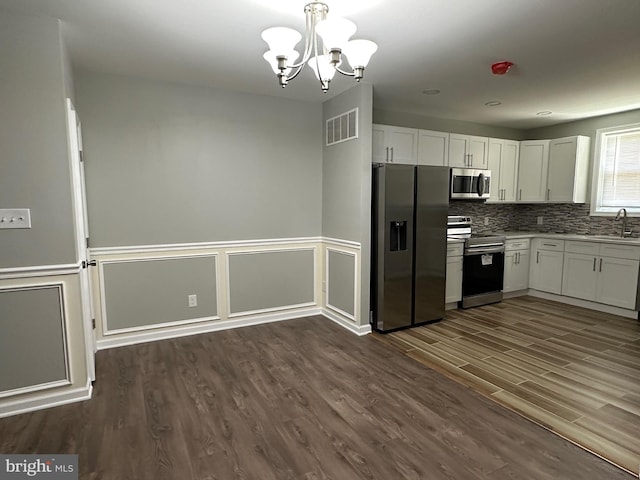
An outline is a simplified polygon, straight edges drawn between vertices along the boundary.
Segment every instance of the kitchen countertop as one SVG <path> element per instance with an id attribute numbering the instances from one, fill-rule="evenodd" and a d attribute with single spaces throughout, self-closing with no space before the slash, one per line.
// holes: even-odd
<path id="1" fill-rule="evenodd" d="M 640 238 L 632 238 L 628 237 L 624 238 L 612 235 L 591 235 L 569 234 L 546 233 L 542 232 L 511 231 L 497 232 L 498 234 L 505 235 L 507 239 L 530 238 L 547 238 L 568 240 L 591 241 L 605 243 L 627 244 L 630 245 L 640 246 Z"/>
<path id="2" fill-rule="evenodd" d="M 629 245 L 640 246 L 640 238 L 632 238 L 628 237 L 624 239 L 613 235 L 591 235 L 569 234 L 546 233 L 542 232 L 522 231 L 504 231 L 502 232 L 491 232 L 497 235 L 503 235 L 508 239 L 531 238 L 544 238 L 568 240 L 590 241 L 604 243 L 624 244 Z M 458 243 L 463 243 L 465 239 L 457 238 L 447 238 L 447 244 Z"/>

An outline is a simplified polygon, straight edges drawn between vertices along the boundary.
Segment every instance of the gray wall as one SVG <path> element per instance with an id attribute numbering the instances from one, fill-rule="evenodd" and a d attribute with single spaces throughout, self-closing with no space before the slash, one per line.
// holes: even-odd
<path id="1" fill-rule="evenodd" d="M 640 123 L 640 109 L 616 114 L 601 116 L 573 122 L 564 123 L 552 126 L 529 130 L 525 132 L 528 139 L 537 139 L 558 138 L 576 135 L 583 135 L 591 137 L 592 141 L 592 149 L 595 143 L 595 137 L 597 129 L 628 124 Z"/>
<path id="2" fill-rule="evenodd" d="M 470 135 L 474 135 L 517 140 L 521 140 L 525 139 L 525 132 L 521 130 L 501 127 L 496 127 L 474 123 L 419 115 L 411 113 L 379 109 L 373 109 L 373 122 L 379 124 L 398 126 Z"/>
<path id="3" fill-rule="evenodd" d="M 229 255 L 229 314 L 236 314 L 305 304 L 314 302 L 314 254 L 312 250 L 297 250 L 293 251 L 260 252 L 236 254 Z"/>
<path id="4" fill-rule="evenodd" d="M 309 103 L 97 73 L 76 72 L 77 109 L 83 126 L 91 247 L 98 247 L 317 236 L 321 231 L 322 187 L 321 106 Z"/>
<path id="5" fill-rule="evenodd" d="M 218 315 L 216 291 L 216 259 L 212 257 L 197 257 L 195 258 L 180 258 L 158 259 L 151 261 L 131 261 L 116 263 L 108 263 L 103 266 L 107 330 L 134 328 L 199 318 L 213 317 Z M 188 307 L 188 295 L 197 295 L 197 307 Z"/>
<path id="6" fill-rule="evenodd" d="M 67 374 L 65 344 L 63 325 L 61 289 L 57 287 L 40 287 L 31 289 L 0 291 L 0 319 L 2 319 L 2 333 L 0 337 L 0 391 L 4 391 L 68 379 Z"/>
<path id="7" fill-rule="evenodd" d="M 371 85 L 364 83 L 356 86 L 323 104 L 323 138 L 326 138 L 326 120 L 358 107 L 359 111 L 359 126 L 358 138 L 324 148 L 323 161 L 323 211 L 322 232 L 323 236 L 359 242 L 361 246 L 361 301 L 360 310 L 362 315 L 360 325 L 368 324 L 369 299 L 370 249 L 371 164 L 373 103 L 373 90 Z M 347 282 L 352 282 L 352 278 L 344 278 L 345 288 L 350 288 Z"/>
<path id="8" fill-rule="evenodd" d="M 65 115 L 65 86 L 71 85 L 71 79 L 65 80 L 62 46 L 58 20 L 23 16 L 0 12 L 0 125 L 0 208 L 31 208 L 32 229 L 0 230 L 0 268 L 76 263 Z"/>

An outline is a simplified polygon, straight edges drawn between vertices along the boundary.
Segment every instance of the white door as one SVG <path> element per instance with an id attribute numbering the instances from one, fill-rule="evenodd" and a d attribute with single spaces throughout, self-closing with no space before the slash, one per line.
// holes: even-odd
<path id="1" fill-rule="evenodd" d="M 93 326 L 93 307 L 91 285 L 91 278 L 89 270 L 89 257 L 88 246 L 89 232 L 88 228 L 83 156 L 82 151 L 81 129 L 79 120 L 71 100 L 67 98 L 67 128 L 69 143 L 69 149 L 73 194 L 74 221 L 76 241 L 76 247 L 78 258 L 82 265 L 80 273 L 80 290 L 85 338 L 86 360 L 88 372 L 91 381 L 95 380 L 95 334 Z"/>
<path id="2" fill-rule="evenodd" d="M 504 141 L 499 139 L 490 139 L 488 146 L 488 167 L 491 172 L 490 202 L 498 202 L 503 200 L 502 178 L 501 180 L 502 172 L 502 165 L 501 167 L 504 145 Z M 505 257 L 505 266 L 506 264 L 506 255 Z"/>
<path id="3" fill-rule="evenodd" d="M 450 134 L 449 139 L 449 167 L 456 167 L 460 168 L 469 167 L 468 154 L 468 143 L 469 139 L 467 135 Z"/>

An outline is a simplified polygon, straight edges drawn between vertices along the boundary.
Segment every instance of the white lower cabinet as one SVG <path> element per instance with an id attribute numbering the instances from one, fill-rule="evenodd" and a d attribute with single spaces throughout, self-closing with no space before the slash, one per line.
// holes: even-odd
<path id="1" fill-rule="evenodd" d="M 462 285 L 463 263 L 463 243 L 453 243 L 448 245 L 447 252 L 446 279 L 446 286 L 445 303 L 451 303 L 461 301 L 462 297 Z"/>
<path id="2" fill-rule="evenodd" d="M 505 254 L 504 273 L 503 292 L 507 293 L 515 291 L 524 290 L 529 288 L 530 252 L 530 239 L 514 239 L 505 241 Z"/>
<path id="3" fill-rule="evenodd" d="M 530 266 L 530 288 L 541 291 L 561 295 L 562 291 L 563 265 L 564 249 L 564 240 L 537 238 L 532 243 Z"/>
<path id="4" fill-rule="evenodd" d="M 640 248 L 632 246 L 607 244 L 601 244 L 593 242 L 567 241 L 564 263 L 564 271 L 562 287 L 562 295 L 588 300 L 629 309 L 635 309 L 638 284 L 638 275 L 640 264 Z"/>

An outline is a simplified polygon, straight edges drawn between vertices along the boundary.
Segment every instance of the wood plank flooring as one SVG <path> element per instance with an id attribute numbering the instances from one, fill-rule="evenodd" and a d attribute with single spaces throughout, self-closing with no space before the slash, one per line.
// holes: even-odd
<path id="1" fill-rule="evenodd" d="M 628 348 L 617 341 L 621 330 L 591 323 L 593 335 L 583 348 L 594 349 L 603 341 L 618 356 L 596 356 L 572 369 L 555 367 L 568 359 L 549 356 L 549 360 L 529 360 L 510 355 L 513 345 L 538 350 L 531 345 L 545 341 L 523 326 L 511 341 L 506 332 L 491 334 L 489 315 L 477 309 L 433 327 L 384 337 L 386 342 L 404 347 L 404 353 L 373 336 L 357 337 L 324 318 L 314 317 L 194 336 L 98 352 L 94 398 L 86 402 L 0 419 L 0 453 L 78 453 L 81 479 L 316 480 L 320 479 L 539 480 L 631 480 L 631 475 L 489 399 L 414 360 L 431 361 L 444 371 L 455 368 L 483 391 L 518 398 L 524 411 L 540 390 L 560 383 L 567 388 L 559 393 L 571 399 L 582 397 L 581 379 L 611 369 L 606 362 L 619 357 L 628 369 L 615 380 L 616 403 L 608 403 L 604 386 L 594 392 L 578 407 L 571 402 L 558 402 L 548 418 L 570 418 L 575 429 L 589 430 L 580 423 L 582 409 L 599 409 L 598 421 L 607 428 L 605 439 L 617 429 L 630 434 L 623 423 L 635 418 L 640 395 L 627 389 L 637 362 L 637 343 Z M 488 351 L 504 357 L 509 377 L 498 384 Z M 524 320 L 533 310 L 524 302 L 513 304 Z M 534 374 L 542 370 L 550 372 L 544 384 L 533 384 Z M 472 368 L 474 355 L 482 356 L 482 377 Z M 435 354 L 415 347 L 442 344 Z M 557 339 L 571 344 L 575 339 L 569 333 Z M 571 358 L 583 355 L 562 347 Z M 547 341 L 544 345 L 550 352 L 557 348 Z M 612 318 L 624 331 L 626 323 Z M 464 316 L 480 319 L 468 324 Z M 466 340 L 457 345 L 456 335 Z"/>
<path id="2" fill-rule="evenodd" d="M 439 323 L 375 337 L 425 365 L 438 371 L 567 439 L 608 460 L 635 475 L 640 472 L 640 322 L 546 300 L 526 296 L 472 309 L 448 311 L 445 319 Z"/>

